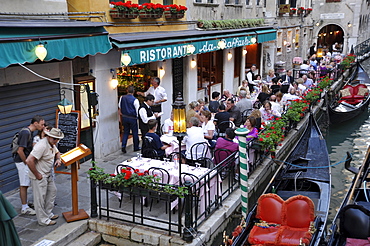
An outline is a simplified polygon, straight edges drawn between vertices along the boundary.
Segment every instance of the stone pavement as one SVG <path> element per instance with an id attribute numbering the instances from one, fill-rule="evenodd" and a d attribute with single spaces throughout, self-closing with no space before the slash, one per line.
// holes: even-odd
<path id="1" fill-rule="evenodd" d="M 13 220 L 18 232 L 22 245 L 25 246 L 31 245 L 38 241 L 41 238 L 50 233 L 59 227 L 67 223 L 62 215 L 63 212 L 67 212 L 72 210 L 71 180 L 71 176 L 67 174 L 56 174 L 55 181 L 57 189 L 56 205 L 53 211 L 54 213 L 59 215 L 56 225 L 50 226 L 40 226 L 37 222 L 36 216 L 22 215 L 20 213 L 21 204 L 19 196 L 19 190 L 17 189 L 4 194 L 5 196 L 11 203 L 19 214 Z M 86 172 L 92 165 L 90 161 L 86 161 L 80 165 L 78 187 L 78 193 L 79 209 L 84 209 L 90 216 L 90 181 Z M 125 160 L 137 155 L 137 152 L 133 152 L 133 147 L 129 138 L 130 147 L 128 144 L 126 155 L 119 151 L 101 159 L 96 159 L 97 165 L 105 169 L 106 172 L 113 173 L 116 165 Z M 32 190 L 31 186 L 28 190 L 28 197 L 30 201 L 33 201 Z M 66 169 L 61 171 L 70 171 Z M 71 224 L 76 222 L 70 222 Z"/>

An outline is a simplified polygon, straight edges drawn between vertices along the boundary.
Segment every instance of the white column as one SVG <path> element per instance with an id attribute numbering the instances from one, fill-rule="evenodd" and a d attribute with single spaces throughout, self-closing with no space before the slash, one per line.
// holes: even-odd
<path id="1" fill-rule="evenodd" d="M 161 86 L 165 88 L 167 95 L 167 102 L 162 103 L 162 112 L 164 113 L 161 118 L 161 124 L 163 124 L 165 119 L 169 118 L 172 109 L 172 105 L 173 101 L 172 102 L 173 87 L 172 64 L 172 60 L 167 60 L 164 62 L 158 62 L 159 67 L 161 67 L 162 66 L 165 72 L 164 76 L 160 78 L 161 80 Z"/>
<path id="2" fill-rule="evenodd" d="M 99 54 L 90 57 L 89 64 L 93 72 L 92 75 L 96 77 L 95 90 L 99 95 L 98 99 L 99 101 L 97 107 L 99 110 L 99 114 L 96 118 L 96 126 L 94 130 L 95 157 L 100 158 L 115 152 L 120 149 L 120 136 L 118 124 L 119 120 L 118 115 L 118 96 L 117 89 L 112 89 L 111 84 L 112 75 L 109 69 L 117 69 L 120 65 L 120 52 L 113 50 L 105 54 Z M 83 115 L 85 112 L 81 112 Z"/>
<path id="3" fill-rule="evenodd" d="M 183 80 L 184 92 L 183 98 L 185 103 L 188 104 L 192 101 L 198 100 L 197 95 L 198 88 L 197 83 L 197 66 L 193 67 L 192 69 L 190 64 L 193 57 L 196 62 L 197 62 L 197 57 L 196 55 L 192 55 L 190 56 L 184 57 L 184 65 L 183 70 L 184 76 Z"/>
<path id="4" fill-rule="evenodd" d="M 230 92 L 234 94 L 236 91 L 235 89 L 234 91 L 234 49 L 225 49 L 223 52 L 223 87 L 224 89 L 228 89 Z M 229 51 L 231 53 L 232 57 L 229 61 L 228 57 Z M 236 88 L 238 87 L 236 84 Z"/>

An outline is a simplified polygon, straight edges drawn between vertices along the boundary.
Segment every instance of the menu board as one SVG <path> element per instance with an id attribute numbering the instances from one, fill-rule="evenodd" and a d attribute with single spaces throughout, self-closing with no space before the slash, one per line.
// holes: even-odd
<path id="1" fill-rule="evenodd" d="M 80 112 L 78 111 L 72 111 L 71 113 L 67 114 L 63 114 L 59 111 L 57 111 L 57 115 L 56 113 L 57 118 L 56 120 L 57 126 L 64 134 L 64 138 L 60 140 L 58 144 L 58 148 L 61 153 L 65 153 L 74 148 L 79 144 L 80 124 Z"/>

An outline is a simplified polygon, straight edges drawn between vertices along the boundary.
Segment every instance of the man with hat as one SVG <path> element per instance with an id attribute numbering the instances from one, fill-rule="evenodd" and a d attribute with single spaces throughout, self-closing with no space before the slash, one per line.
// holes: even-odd
<path id="1" fill-rule="evenodd" d="M 60 153 L 56 146 L 57 142 L 65 136 L 59 128 L 52 128 L 49 132 L 45 132 L 46 136 L 36 144 L 28 157 L 27 156 L 26 162 L 30 170 L 29 175 L 31 181 L 33 192 L 35 210 L 39 225 L 55 225 L 57 221 L 53 221 L 59 217 L 59 216 L 52 213 L 56 196 L 56 187 L 51 172 L 53 165 L 57 166 L 61 165 Z"/>

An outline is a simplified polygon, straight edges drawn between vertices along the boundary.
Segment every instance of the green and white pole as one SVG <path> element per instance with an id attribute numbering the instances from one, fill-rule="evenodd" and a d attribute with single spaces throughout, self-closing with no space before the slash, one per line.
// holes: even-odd
<path id="1" fill-rule="evenodd" d="M 238 128 L 235 132 L 238 137 L 239 145 L 239 151 L 240 173 L 240 179 L 241 195 L 242 215 L 246 218 L 248 211 L 248 184 L 247 186 L 248 178 L 248 161 L 247 148 L 247 144 L 246 137 L 249 131 L 247 128 Z"/>

